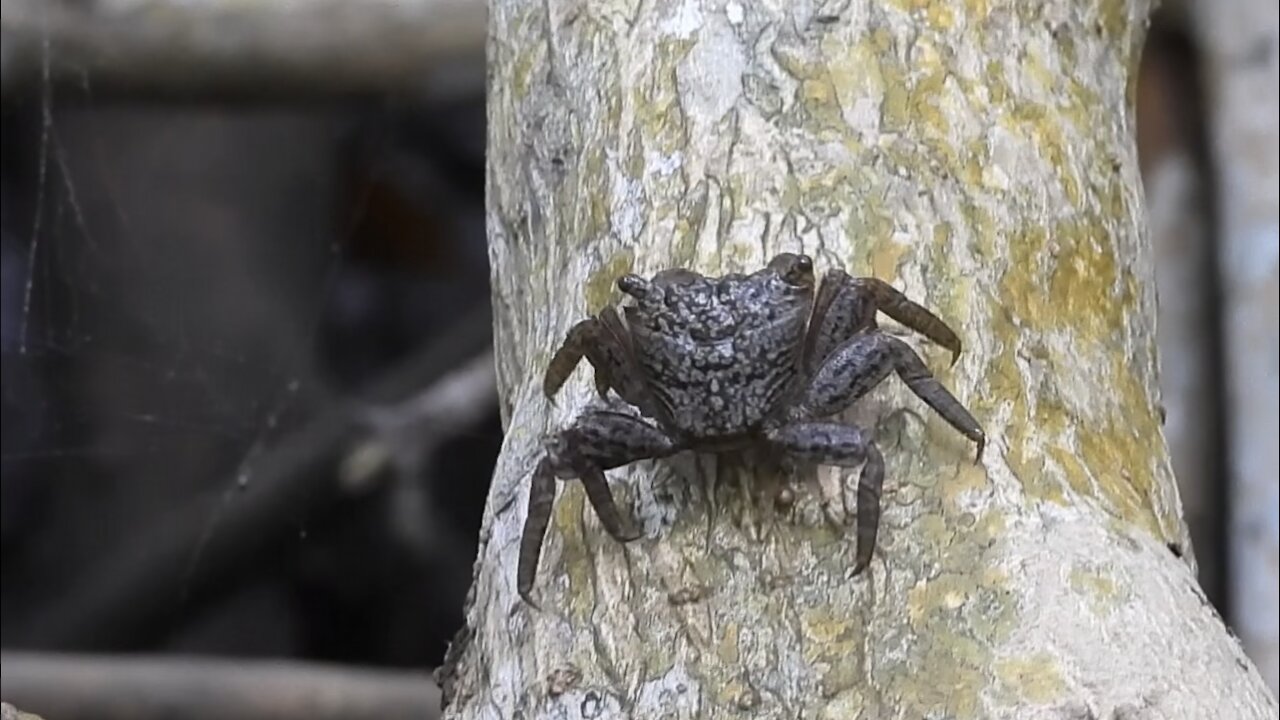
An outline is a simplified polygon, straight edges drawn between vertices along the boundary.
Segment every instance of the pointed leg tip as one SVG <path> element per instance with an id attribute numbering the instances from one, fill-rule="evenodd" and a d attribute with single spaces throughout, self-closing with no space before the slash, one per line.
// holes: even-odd
<path id="1" fill-rule="evenodd" d="M 952 359 L 950 363 L 949 368 L 954 368 L 958 361 L 961 355 L 961 348 L 957 346 L 958 347 L 952 348 Z"/>
<path id="2" fill-rule="evenodd" d="M 869 559 L 864 561 L 859 561 L 853 568 L 849 576 L 851 579 L 856 578 L 865 572 L 865 571 L 869 566 Z"/>
<path id="3" fill-rule="evenodd" d="M 526 606 L 537 612 L 541 612 L 542 608 L 532 597 L 531 589 L 521 589 L 517 591 L 519 596 Z"/>
<path id="4" fill-rule="evenodd" d="M 986 435 L 981 433 L 976 441 L 977 445 L 974 461 L 975 464 L 981 464 L 986 444 Z"/>

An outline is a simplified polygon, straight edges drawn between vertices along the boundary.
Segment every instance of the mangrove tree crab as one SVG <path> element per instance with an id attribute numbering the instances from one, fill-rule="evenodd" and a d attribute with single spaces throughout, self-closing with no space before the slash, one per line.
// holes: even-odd
<path id="1" fill-rule="evenodd" d="M 937 381 L 910 345 L 879 330 L 874 316 L 878 310 L 952 352 L 953 365 L 961 350 L 960 339 L 942 320 L 882 280 L 850 276 L 841 269 L 830 270 L 816 289 L 812 259 L 802 254 L 782 253 L 757 272 L 710 277 L 685 269 L 666 269 L 647 280 L 632 273 L 617 279 L 617 288 L 635 301 L 618 311 L 611 307 L 573 326 L 546 369 L 543 392 L 551 399 L 585 356 L 594 369 L 596 390 L 603 399 L 612 389 L 624 403 L 587 410 L 545 443 L 545 455 L 534 469 L 518 560 L 517 591 L 528 604 L 554 499 L 557 479 L 579 479 L 605 530 L 620 543 L 635 540 L 641 534 L 616 506 L 604 472 L 639 460 L 666 457 L 684 450 L 725 454 L 758 444 L 797 461 L 862 469 L 857 490 L 857 549 L 852 576 L 864 571 L 872 558 L 879 521 L 884 462 L 870 432 L 855 426 L 826 420 L 852 405 L 894 371 L 912 391 L 958 431 L 976 443 L 979 458 L 985 443 L 984 431 L 967 409 Z"/>

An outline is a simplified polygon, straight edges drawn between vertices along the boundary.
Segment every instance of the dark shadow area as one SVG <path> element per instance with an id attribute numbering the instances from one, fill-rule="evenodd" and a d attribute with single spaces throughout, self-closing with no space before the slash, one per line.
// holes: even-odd
<path id="1" fill-rule="evenodd" d="M 0 224 L 3 235 L 3 413 L 0 632 L 5 650 L 173 652 L 431 668 L 462 621 L 483 504 L 502 434 L 491 372 L 468 376 L 475 409 L 441 419 L 423 395 L 462 368 L 484 366 L 491 342 L 483 211 L 484 105 L 480 90 L 438 101 L 348 100 L 283 104 L 97 97 L 85 86 L 57 85 L 4 102 Z"/>
<path id="2" fill-rule="evenodd" d="M 1137 101 L 1137 142 L 1148 202 L 1161 311 L 1158 326 L 1167 435 L 1199 570 L 1199 580 L 1208 598 L 1229 623 L 1227 528 L 1228 522 L 1226 441 L 1229 431 L 1225 402 L 1224 337 L 1220 312 L 1222 296 L 1214 230 L 1217 226 L 1215 201 L 1209 180 L 1216 175 L 1209 152 L 1200 62 L 1195 45 L 1185 31 L 1187 19 L 1158 12 L 1147 37 L 1139 78 Z"/>

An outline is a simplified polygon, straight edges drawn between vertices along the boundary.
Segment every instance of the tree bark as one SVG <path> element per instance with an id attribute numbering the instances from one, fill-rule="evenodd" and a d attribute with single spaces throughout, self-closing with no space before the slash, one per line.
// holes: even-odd
<path id="1" fill-rule="evenodd" d="M 468 624 L 445 675 L 451 717 L 902 718 L 1268 717 L 1276 703 L 1200 592 L 1156 407 L 1153 275 L 1133 138 L 1132 95 L 1148 2 L 898 2 L 788 3 L 507 0 L 491 4 L 488 203 L 499 383 L 508 435 L 486 511 Z M 543 610 L 523 606 L 515 595 L 515 565 L 529 479 L 544 434 L 565 425 L 590 397 L 590 375 L 581 369 L 552 406 L 541 397 L 541 373 L 571 323 L 618 300 L 612 281 L 620 274 L 683 266 L 709 273 L 748 271 L 783 250 L 808 252 L 820 265 L 883 278 L 932 308 L 959 330 L 967 349 L 954 369 L 938 348 L 919 346 L 939 376 L 984 424 L 991 439 L 981 465 L 972 461 L 972 448 L 895 381 L 887 382 L 848 417 L 876 430 L 888 468 L 879 550 L 869 572 L 850 580 L 855 534 L 827 524 L 807 483 L 792 512 L 772 517 L 747 489 L 761 479 L 701 458 L 645 463 L 609 473 L 615 490 L 646 536 L 625 548 L 606 537 L 577 483 L 561 484 L 535 590 Z"/>

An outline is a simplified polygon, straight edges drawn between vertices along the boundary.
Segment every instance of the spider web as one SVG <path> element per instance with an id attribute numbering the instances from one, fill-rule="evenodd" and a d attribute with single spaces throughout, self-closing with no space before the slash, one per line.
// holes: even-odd
<path id="1" fill-rule="evenodd" d="M 53 80 L 48 37 L 42 42 L 37 93 L 5 110 L 2 333 L 5 430 L 1 458 L 6 576 L 48 581 L 27 591 L 6 581 L 6 644 L 37 597 L 70 593 L 99 560 L 145 534 L 174 509 L 206 497 L 195 541 L 177 549 L 187 557 L 178 592 L 161 601 L 168 613 L 182 613 L 190 590 L 205 572 L 204 551 L 220 536 L 225 513 L 255 488 L 256 461 L 377 364 L 404 353 L 404 331 L 414 319 L 397 317 L 382 334 L 394 336 L 376 348 L 338 342 L 339 367 L 332 367 L 334 315 L 349 328 L 378 304 L 379 280 L 350 262 L 345 248 L 378 191 L 346 178 L 342 143 L 352 124 L 333 110 L 122 107 L 97 101 L 87 76 L 69 86 Z M 290 522 L 300 543 L 307 540 L 309 519 L 300 511 Z M 378 125 L 362 139 L 375 145 L 387 141 Z M 336 155 L 323 163 L 307 157 L 317 147 Z M 58 518 L 57 532 L 42 531 L 37 522 Z M 218 142 L 210 149 L 192 148 L 192 139 Z M 208 173 L 210 199 L 196 198 Z M 419 328 L 441 318 L 419 318 Z M 18 554 L 34 559 L 10 563 Z"/>
<path id="2" fill-rule="evenodd" d="M 201 319 L 187 312 L 202 290 L 159 287 L 140 293 L 161 299 L 171 290 L 170 306 L 139 318 L 137 300 L 120 300 L 113 285 L 129 282 L 120 269 L 131 264 L 140 270 L 132 276 L 143 285 L 164 274 L 158 259 L 129 237 L 130 211 L 114 201 L 114 238 L 100 242 L 95 224 L 102 214 L 84 206 L 79 175 L 93 174 L 92 158 L 71 158 L 58 122 L 47 39 L 42 50 L 36 153 L 28 229 L 24 242 L 15 236 L 17 209 L 6 220 L 3 354 L 6 360 L 27 369 L 36 387 L 17 388 L 6 378 L 4 396 L 18 410 L 31 410 L 21 442 L 7 443 L 0 457 L 6 473 L 27 474 L 41 484 L 114 458 L 159 468 L 182 453 L 183 436 L 196 435 L 215 439 L 218 458 L 232 466 L 230 471 L 214 472 L 195 484 L 223 485 L 221 508 L 251 485 L 251 461 L 284 429 L 304 384 L 291 357 L 265 358 L 240 348 L 201 341 Z M 342 262 L 340 243 L 334 242 L 321 271 L 325 277 L 311 307 L 299 313 L 306 326 L 297 333 L 301 342 L 314 344 L 332 278 Z M 121 394 L 136 400 L 121 407 L 90 403 L 84 395 L 101 394 L 108 378 L 83 378 L 105 364 L 138 386 Z M 271 378 L 265 399 L 247 404 L 228 401 L 238 377 Z M 93 113 L 92 95 L 87 78 L 81 86 L 80 113 Z M 175 403 L 174 387 L 198 387 L 193 400 Z M 198 573 L 201 548 L 193 548 L 189 574 Z M 117 448 L 100 437 L 101 433 L 127 436 Z M 210 518 L 201 547 L 217 529 L 218 516 Z M 124 333 L 142 334 L 141 343 L 118 336 Z M 24 167 L 9 179 L 22 184 L 22 174 Z"/>

